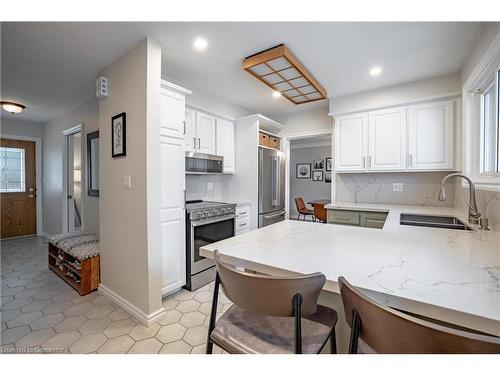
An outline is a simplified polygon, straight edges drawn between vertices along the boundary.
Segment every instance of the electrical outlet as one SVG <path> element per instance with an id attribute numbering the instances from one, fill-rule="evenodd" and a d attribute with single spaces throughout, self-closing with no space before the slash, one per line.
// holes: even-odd
<path id="1" fill-rule="evenodd" d="M 208 183 L 207 184 L 207 191 L 212 191 L 214 187 L 214 184 L 210 182 Z"/>
<path id="2" fill-rule="evenodd" d="M 393 192 L 403 192 L 404 190 L 404 184 L 402 183 L 393 183 Z"/>

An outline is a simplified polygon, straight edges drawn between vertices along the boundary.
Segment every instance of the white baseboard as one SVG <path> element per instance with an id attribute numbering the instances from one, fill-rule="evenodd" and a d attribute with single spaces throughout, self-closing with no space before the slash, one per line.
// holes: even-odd
<path id="1" fill-rule="evenodd" d="M 131 315 L 144 325 L 149 326 L 157 321 L 162 319 L 166 311 L 163 307 L 154 312 L 150 314 L 147 314 L 139 308 L 131 303 L 108 288 L 101 283 L 98 288 L 98 292 L 110 300 L 115 304 L 120 307 Z"/>

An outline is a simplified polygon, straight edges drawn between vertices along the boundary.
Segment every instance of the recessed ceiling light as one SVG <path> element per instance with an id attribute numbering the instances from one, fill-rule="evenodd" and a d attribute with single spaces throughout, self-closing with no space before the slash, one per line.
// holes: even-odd
<path id="1" fill-rule="evenodd" d="M 206 49 L 208 45 L 207 40 L 201 37 L 197 37 L 194 41 L 193 45 L 196 50 L 201 51 Z"/>
<path id="2" fill-rule="evenodd" d="M 277 91 L 273 91 L 272 95 L 274 98 L 278 98 L 282 96 L 281 92 Z"/>
<path id="3" fill-rule="evenodd" d="M 18 103 L 6 101 L 0 101 L 0 104 L 3 109 L 8 112 L 12 114 L 17 114 L 22 112 L 26 107 L 23 105 Z"/>
<path id="4" fill-rule="evenodd" d="M 375 77 L 376 76 L 380 75 L 382 72 L 382 68 L 379 66 L 375 66 L 371 68 L 369 73 L 370 75 Z"/>

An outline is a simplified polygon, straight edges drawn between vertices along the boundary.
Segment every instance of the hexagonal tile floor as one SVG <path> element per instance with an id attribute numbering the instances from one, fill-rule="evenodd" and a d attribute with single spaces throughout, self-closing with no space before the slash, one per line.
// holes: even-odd
<path id="1" fill-rule="evenodd" d="M 163 304 L 167 311 L 163 319 L 149 327 L 142 325 L 126 312 L 95 292 L 83 297 L 78 295 L 73 289 L 47 268 L 47 242 L 42 236 L 2 241 L 0 250 L 1 258 L 1 329 L 0 340 L 2 353 L 144 353 L 196 354 L 204 353 L 212 296 L 213 284 L 207 285 L 195 292 L 183 290 L 165 299 Z M 221 294 L 218 309 L 219 314 L 227 310 L 232 303 Z M 220 348 L 214 347 L 214 353 L 223 353 Z"/>

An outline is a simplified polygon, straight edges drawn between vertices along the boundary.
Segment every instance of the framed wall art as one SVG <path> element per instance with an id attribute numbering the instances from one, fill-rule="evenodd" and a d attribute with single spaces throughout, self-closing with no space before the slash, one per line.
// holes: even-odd
<path id="1" fill-rule="evenodd" d="M 126 114 L 127 113 L 123 112 L 119 114 L 112 117 L 112 158 L 122 157 L 126 157 Z"/>

